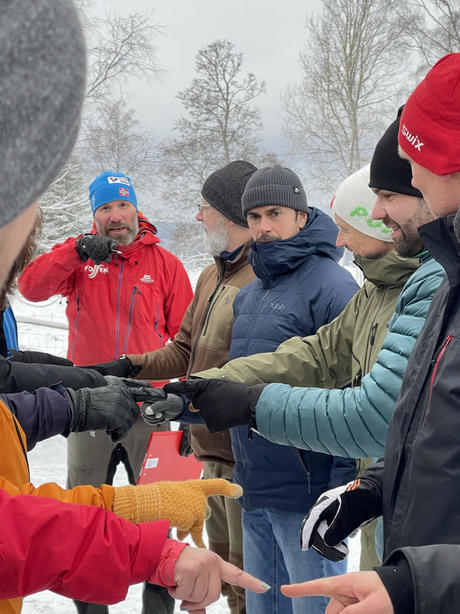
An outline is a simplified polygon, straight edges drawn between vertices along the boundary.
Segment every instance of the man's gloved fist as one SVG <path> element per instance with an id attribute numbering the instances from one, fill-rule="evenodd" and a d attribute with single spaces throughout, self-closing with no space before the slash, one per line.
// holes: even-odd
<path id="1" fill-rule="evenodd" d="M 86 365 L 82 368 L 94 369 L 104 376 L 108 376 L 110 375 L 118 377 L 133 377 L 142 369 L 141 365 L 134 365 L 128 357 L 124 356 L 116 360 L 105 363 L 101 363 L 92 365 Z"/>
<path id="2" fill-rule="evenodd" d="M 204 521 L 211 514 L 206 499 L 212 495 L 222 495 L 236 499 L 242 495 L 242 488 L 223 479 L 217 478 L 213 479 L 194 480 L 171 482 L 165 481 L 145 485 L 116 487 L 112 510 L 117 515 L 135 523 L 153 521 L 162 519 L 169 520 L 171 526 L 177 527 L 177 535 L 179 539 L 183 539 L 190 533 L 195 544 L 199 547 L 205 547 L 202 537 Z"/>
<path id="3" fill-rule="evenodd" d="M 112 254 L 116 249 L 117 244 L 116 240 L 97 234 L 85 234 L 76 240 L 76 250 L 81 260 L 84 262 L 91 258 L 97 265 L 103 262 L 110 263 L 112 258 Z"/>
<path id="4" fill-rule="evenodd" d="M 182 414 L 185 408 L 185 402 L 182 397 L 172 394 L 168 394 L 162 389 L 155 389 L 158 393 L 158 398 L 143 403 L 141 407 L 141 415 L 144 421 L 152 426 L 166 421 L 175 420 Z"/>
<path id="5" fill-rule="evenodd" d="M 319 554 L 333 561 L 340 561 L 348 555 L 348 548 L 344 540 L 355 531 L 373 520 L 381 514 L 381 505 L 373 490 L 358 479 L 345 485 L 327 491 L 321 495 L 303 520 L 301 531 L 301 546 L 303 551 L 313 547 Z"/>
<path id="6" fill-rule="evenodd" d="M 182 432 L 182 436 L 180 441 L 179 452 L 180 456 L 187 457 L 191 455 L 193 451 L 190 440 L 190 428 L 188 424 L 180 423 L 178 430 Z"/>
<path id="7" fill-rule="evenodd" d="M 166 392 L 185 395 L 192 403 L 191 411 L 197 410 L 211 432 L 215 432 L 225 430 L 231 427 L 247 424 L 252 427 L 256 428 L 255 411 L 256 406 L 265 384 L 250 386 L 222 379 L 192 379 L 167 384 L 163 388 Z"/>
<path id="8" fill-rule="evenodd" d="M 69 432 L 77 432 L 89 430 L 106 430 L 111 437 L 113 441 L 119 441 L 123 439 L 139 416 L 139 408 L 136 402 L 142 402 L 151 399 L 155 389 L 142 387 L 130 388 L 123 386 L 107 386 L 93 389 L 83 388 L 77 390 L 65 388 L 72 415 Z"/>

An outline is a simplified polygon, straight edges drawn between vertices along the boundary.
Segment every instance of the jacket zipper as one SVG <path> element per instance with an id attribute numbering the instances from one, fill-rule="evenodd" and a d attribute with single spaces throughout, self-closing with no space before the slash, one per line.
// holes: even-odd
<path id="1" fill-rule="evenodd" d="M 191 351 L 188 370 L 187 376 L 193 372 L 193 366 L 196 349 L 198 344 L 201 337 L 204 333 L 209 319 L 208 315 L 213 305 L 213 301 L 215 296 L 222 284 L 224 279 L 226 267 L 224 261 L 219 277 L 218 282 L 214 290 L 208 299 L 208 305 L 204 315 L 200 330 L 197 336 L 194 344 Z"/>
<path id="2" fill-rule="evenodd" d="M 73 362 L 75 346 L 77 340 L 78 334 L 78 325 L 80 317 L 80 302 L 79 297 L 77 294 L 76 299 L 77 316 L 76 318 L 73 326 L 74 334 L 74 338 L 70 355 L 70 358 Z"/>
<path id="3" fill-rule="evenodd" d="M 306 473 L 307 479 L 307 486 L 308 494 L 311 494 L 312 490 L 311 489 L 311 474 L 310 457 L 308 452 L 306 453 L 305 458 L 305 463 L 302 457 L 301 452 L 300 450 L 297 450 L 299 456 L 299 460 L 301 464 L 302 467 Z"/>
<path id="4" fill-rule="evenodd" d="M 115 357 L 116 360 L 119 356 L 120 352 L 118 347 L 119 337 L 120 303 L 121 286 L 123 269 L 124 267 L 124 260 L 121 260 L 121 264 L 120 269 L 118 286 L 117 295 L 116 321 L 116 336 Z"/>
<path id="5" fill-rule="evenodd" d="M 126 351 L 129 335 L 132 322 L 132 316 L 136 294 L 141 294 L 141 291 L 135 286 L 134 285 L 133 289 L 131 301 L 129 311 L 129 315 L 127 331 L 126 333 L 125 340 L 123 347 L 123 353 L 127 352 Z"/>
<path id="6" fill-rule="evenodd" d="M 422 424 L 426 414 L 431 400 L 434 384 L 434 382 L 438 367 L 443 356 L 446 350 L 452 339 L 452 335 L 449 334 L 446 338 L 444 342 L 438 352 L 437 355 L 433 361 L 434 365 L 433 372 L 431 377 L 430 384 L 428 399 L 424 409 Z"/>

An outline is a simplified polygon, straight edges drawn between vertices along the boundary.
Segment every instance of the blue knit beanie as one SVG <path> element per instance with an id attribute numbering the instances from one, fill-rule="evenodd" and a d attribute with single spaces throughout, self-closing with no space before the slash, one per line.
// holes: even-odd
<path id="1" fill-rule="evenodd" d="M 94 216 L 95 211 L 101 206 L 109 202 L 116 201 L 126 201 L 132 203 L 137 211 L 137 199 L 131 179 L 125 175 L 121 173 L 110 171 L 105 171 L 93 180 L 89 187 L 89 195 L 91 208 Z"/>

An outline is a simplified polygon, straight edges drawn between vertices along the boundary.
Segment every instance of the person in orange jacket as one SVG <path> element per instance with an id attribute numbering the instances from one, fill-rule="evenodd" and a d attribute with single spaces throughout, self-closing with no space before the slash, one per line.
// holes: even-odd
<path id="1" fill-rule="evenodd" d="M 67 491 L 52 483 L 35 488 L 29 481 L 26 451 L 27 439 L 40 438 L 21 427 L 19 396 L 9 395 L 0 399 L 0 437 L 2 452 L 0 468 L 0 521 L 2 528 L 0 549 L 0 613 L 18 613 L 21 608 L 21 597 L 32 592 L 49 589 L 77 599 L 112 602 L 122 599 L 129 584 L 148 579 L 166 586 L 175 598 L 183 600 L 182 608 L 203 614 L 205 607 L 219 596 L 222 579 L 259 592 L 266 590 L 260 582 L 203 549 L 196 549 L 167 538 L 169 521 L 149 522 L 152 517 L 166 518 L 169 512 L 163 506 L 169 495 L 169 510 L 187 507 L 191 513 L 183 520 L 183 509 L 179 509 L 183 531 L 196 528 L 196 520 L 206 507 L 205 500 L 215 485 L 208 484 L 203 488 L 191 483 L 164 484 L 114 489 L 110 486 L 97 489 L 84 486 Z M 3 3 L 0 35 L 2 42 L 0 69 L 3 93 L 0 103 L 0 137 L 2 145 L 0 212 L 0 289 L 4 286 L 11 268 L 36 219 L 38 199 L 56 177 L 70 154 L 77 135 L 85 86 L 85 46 L 76 8 L 70 0 L 9 0 Z M 72 418 L 68 415 L 55 417 L 64 423 Z M 43 425 L 39 422 L 32 427 L 40 432 Z M 155 500 L 159 493 L 162 497 L 162 506 Z"/>

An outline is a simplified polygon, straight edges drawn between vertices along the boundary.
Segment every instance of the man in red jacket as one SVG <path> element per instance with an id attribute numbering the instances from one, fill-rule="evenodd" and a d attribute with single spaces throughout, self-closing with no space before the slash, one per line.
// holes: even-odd
<path id="1" fill-rule="evenodd" d="M 125 352 L 140 353 L 159 349 L 175 336 L 193 294 L 187 274 L 178 258 L 160 246 L 155 227 L 138 211 L 137 200 L 131 179 L 122 173 L 107 171 L 96 177 L 89 187 L 90 204 L 94 217 L 94 227 L 91 233 L 69 238 L 29 264 L 19 279 L 18 288 L 29 301 L 41 301 L 60 293 L 68 299 L 66 313 L 69 323 L 68 358 L 78 365 L 116 360 Z M 118 459 L 123 458 L 131 482 L 136 483 L 152 429 L 139 418 L 122 443 L 116 444 L 102 431 L 91 431 L 71 435 L 68 439 L 68 488 L 88 483 L 96 487 L 103 483 L 111 483 Z M 99 614 L 108 612 L 106 606 L 81 607 L 80 613 Z M 127 358 L 120 363 L 126 367 L 125 372 L 114 375 L 130 375 L 132 366 Z M 162 589 L 163 598 L 169 603 L 166 612 L 173 613 L 173 602 Z M 164 431 L 169 428 L 167 424 L 156 428 Z"/>
<path id="2" fill-rule="evenodd" d="M 5 614 L 20 614 L 21 596 L 47 589 L 73 598 L 111 603 L 123 598 L 129 585 L 148 578 L 169 588 L 175 597 L 183 600 L 182 609 L 204 614 L 206 606 L 219 597 L 221 581 L 235 582 L 244 588 L 262 591 L 267 589 L 259 581 L 203 549 L 196 549 L 167 538 L 168 521 L 133 523 L 91 501 L 93 505 L 66 503 L 57 496 L 58 486 L 41 497 L 28 481 L 27 448 L 26 434 L 14 413 L 3 398 L 0 402 L 0 426 L 2 470 L 0 477 L 0 613 Z M 0 169 L 0 292 L 5 286 L 10 270 L 36 219 L 37 201 L 56 178 L 71 153 L 77 135 L 85 87 L 85 45 L 76 7 L 68 0 L 9 0 L 1 4 L 0 35 L 0 80 L 4 89 L 0 102 L 0 141 L 3 145 Z M 30 425 L 35 436 L 44 427 L 53 427 L 53 420 L 46 419 Z M 75 494 L 86 489 L 75 489 Z"/>

